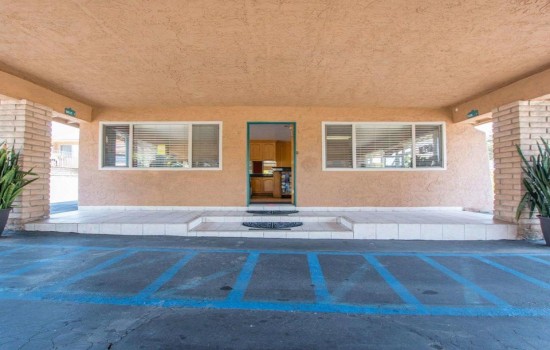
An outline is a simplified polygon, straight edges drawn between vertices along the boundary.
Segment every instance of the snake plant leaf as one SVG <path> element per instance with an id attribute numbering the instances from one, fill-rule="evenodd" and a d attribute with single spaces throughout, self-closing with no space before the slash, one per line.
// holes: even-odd
<path id="1" fill-rule="evenodd" d="M 532 217 L 536 210 L 542 216 L 546 217 L 550 216 L 550 142 L 541 138 L 541 143 L 537 142 L 537 147 L 538 153 L 536 156 L 532 155 L 527 158 L 524 154 L 520 147 L 515 145 L 522 162 L 521 167 L 523 174 L 523 183 L 525 190 L 524 194 L 518 205 L 516 212 L 516 219 L 519 220 L 524 209 L 528 209 L 529 217 Z"/>
<path id="2" fill-rule="evenodd" d="M 12 207 L 14 201 L 20 196 L 23 191 L 24 187 L 37 180 L 39 178 L 32 171 L 33 169 L 26 171 L 22 170 L 19 162 L 21 158 L 20 152 L 16 151 L 14 145 L 10 147 L 7 146 L 6 142 L 0 142 L 0 209 L 7 209 Z"/>

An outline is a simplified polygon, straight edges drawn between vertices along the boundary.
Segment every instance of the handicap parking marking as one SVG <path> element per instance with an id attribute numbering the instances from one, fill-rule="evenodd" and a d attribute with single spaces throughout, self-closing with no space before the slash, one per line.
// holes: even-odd
<path id="1" fill-rule="evenodd" d="M 489 265 L 506 272 L 511 274 L 521 279 L 531 283 L 545 289 L 550 289 L 550 284 L 542 281 L 513 269 L 478 255 L 474 255 L 473 258 L 474 258 Z"/>
<path id="2" fill-rule="evenodd" d="M 237 302 L 242 300 L 247 289 L 251 279 L 260 254 L 253 251 L 249 255 L 233 287 L 233 290 L 229 294 L 226 300 L 231 303 L 232 302 Z"/>
<path id="3" fill-rule="evenodd" d="M 550 261 L 538 258 L 538 257 L 527 255 L 519 255 L 522 257 L 526 259 L 540 263 L 546 265 L 550 266 Z"/>
<path id="4" fill-rule="evenodd" d="M 424 313 L 424 305 L 413 295 L 409 292 L 407 288 L 396 279 L 373 255 L 369 254 L 365 254 L 364 257 L 389 285 L 401 298 L 405 303 L 413 306 L 417 308 L 420 313 Z"/>
<path id="5" fill-rule="evenodd" d="M 0 274 L 0 281 L 5 280 L 3 279 L 11 278 L 23 275 L 36 269 L 38 269 L 51 263 L 68 258 L 72 258 L 90 250 L 89 248 L 85 247 L 81 247 L 74 250 L 74 251 L 52 257 L 40 259 L 40 260 L 32 262 L 25 266 L 7 273 Z"/>
<path id="6" fill-rule="evenodd" d="M 170 268 L 157 278 L 154 282 L 150 284 L 134 297 L 137 299 L 144 299 L 149 297 L 157 291 L 166 283 L 174 277 L 178 272 L 183 267 L 197 255 L 197 252 L 188 253 Z"/>
<path id="7" fill-rule="evenodd" d="M 508 273 L 511 277 L 529 282 L 545 289 L 549 288 L 550 284 L 491 260 L 492 256 L 506 257 L 510 256 L 527 258 L 535 263 L 549 264 L 541 256 L 550 256 L 550 254 L 500 254 L 494 253 L 482 254 L 454 253 L 348 252 L 273 250 L 219 249 L 110 248 L 102 247 L 117 255 L 83 271 L 57 281 L 48 287 L 28 292 L 17 290 L 0 290 L 0 300 L 46 300 L 62 302 L 136 306 L 198 308 L 211 309 L 231 309 L 286 312 L 290 311 L 369 314 L 374 315 L 436 315 L 459 316 L 550 316 L 550 305 L 542 305 L 536 308 L 517 307 L 496 296 L 469 279 L 452 267 L 448 267 L 432 258 L 459 257 L 468 257 Z M 231 290 L 225 299 L 210 299 L 161 297 L 159 291 L 200 254 L 208 254 L 232 253 L 247 254 L 246 261 L 240 266 Z M 442 305 L 434 306 L 424 304 L 406 288 L 401 277 L 396 277 L 377 257 L 405 256 L 416 258 L 432 267 L 493 304 L 460 306 L 452 305 Z M 308 271 L 315 298 L 310 301 L 274 300 L 247 300 L 245 297 L 255 271 L 262 271 L 258 264 L 263 254 L 268 255 L 279 254 L 300 255 L 308 260 L 304 271 Z M 183 254 L 177 261 L 160 269 L 161 273 L 143 288 L 130 295 L 122 296 L 113 295 L 103 292 L 68 292 L 63 288 L 86 279 L 124 260 L 139 252 L 177 252 Z M 379 283 L 384 283 L 403 300 L 404 304 L 372 303 L 353 304 L 342 302 L 341 295 L 356 286 L 362 274 L 369 268 L 381 278 Z M 358 256 L 363 258 L 365 262 L 351 275 L 346 284 L 330 292 L 327 286 L 326 272 L 319 259 L 325 255 Z M 88 246 L 63 246 L 76 250 L 63 255 L 39 260 L 12 272 L 16 276 L 56 261 L 95 248 Z M 211 280 L 227 274 L 227 270 L 220 268 L 200 278 Z M 294 273 L 287 282 L 296 282 L 295 278 L 303 278 L 303 271 L 297 266 L 296 270 L 291 269 L 285 272 Z M 38 246 L 30 245 L 16 247 L 12 245 L 10 250 L 0 252 L 0 256 L 5 253 Z M 262 276 L 264 283 L 279 282 L 269 280 L 270 276 Z M 281 257 L 279 259 L 284 264 L 288 261 Z M 361 286 L 368 288 L 368 283 Z M 413 279 L 406 284 L 414 283 Z M 61 247 L 48 245 L 52 248 Z"/>
<path id="8" fill-rule="evenodd" d="M 463 285 L 469 289 L 475 292 L 487 300 L 500 307 L 505 308 L 511 308 L 512 306 L 508 303 L 489 292 L 468 279 L 446 267 L 427 256 L 423 255 L 418 255 L 419 258 L 424 261 L 428 264 L 441 272 L 445 274 L 457 282 Z"/>
<path id="9" fill-rule="evenodd" d="M 325 303 L 330 301 L 331 297 L 328 291 L 324 275 L 320 264 L 318 258 L 317 254 L 313 253 L 308 253 L 307 256 L 310 274 L 316 297 L 317 303 Z"/>
<path id="10" fill-rule="evenodd" d="M 137 252 L 137 250 L 131 249 L 126 249 L 120 254 L 89 269 L 79 273 L 59 282 L 54 284 L 35 293 L 42 295 L 50 293 L 63 288 L 94 275 L 103 270 L 129 257 Z"/>

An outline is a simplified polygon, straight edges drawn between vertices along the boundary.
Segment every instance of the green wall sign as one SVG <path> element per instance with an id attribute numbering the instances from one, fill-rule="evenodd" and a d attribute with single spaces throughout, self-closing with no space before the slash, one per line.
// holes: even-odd
<path id="1" fill-rule="evenodd" d="M 64 111 L 66 115 L 68 115 L 74 117 L 76 116 L 76 111 L 69 107 L 66 107 Z"/>

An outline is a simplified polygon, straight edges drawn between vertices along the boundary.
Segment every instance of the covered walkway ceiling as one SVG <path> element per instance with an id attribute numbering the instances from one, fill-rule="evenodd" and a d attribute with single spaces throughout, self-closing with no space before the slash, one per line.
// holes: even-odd
<path id="1" fill-rule="evenodd" d="M 546 0 L 394 0 L 390 1 L 344 0 L 325 1 L 307 0 L 244 0 L 148 1 L 24 0 L 20 1 L 0 0 L 0 69 L 95 106 L 128 107 L 166 107 L 198 105 L 363 106 L 410 107 L 449 107 L 547 68 L 550 62 L 550 2 Z"/>

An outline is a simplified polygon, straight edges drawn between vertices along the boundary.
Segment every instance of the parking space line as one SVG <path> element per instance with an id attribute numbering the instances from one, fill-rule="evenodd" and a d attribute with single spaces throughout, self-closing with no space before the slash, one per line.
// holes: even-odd
<path id="1" fill-rule="evenodd" d="M 500 307 L 505 308 L 511 308 L 512 306 L 508 303 L 489 292 L 479 286 L 471 281 L 439 263 L 432 259 L 426 256 L 422 255 L 418 255 L 418 258 L 422 260 L 434 268 L 438 270 L 451 278 L 457 282 L 468 288 L 492 303 Z"/>
<path id="2" fill-rule="evenodd" d="M 43 295 L 50 292 L 54 291 L 60 288 L 66 287 L 78 281 L 82 280 L 91 276 L 123 260 L 136 253 L 136 250 L 126 250 L 125 252 L 112 258 L 97 265 L 89 269 L 79 273 L 59 282 L 52 285 L 47 288 L 34 292 L 39 295 Z"/>
<path id="3" fill-rule="evenodd" d="M 1 280 L 22 275 L 35 269 L 37 269 L 50 263 L 55 261 L 73 257 L 81 254 L 90 250 L 85 247 L 79 247 L 75 251 L 61 255 L 56 256 L 48 258 L 41 259 L 30 264 L 26 266 L 4 274 L 0 275 L 0 280 Z"/>
<path id="4" fill-rule="evenodd" d="M 380 275 L 386 282 L 398 295 L 404 302 L 415 307 L 419 310 L 424 310 L 424 305 L 413 295 L 412 295 L 404 285 L 400 283 L 398 279 L 392 274 L 373 256 L 369 254 L 365 254 L 364 257 Z"/>
<path id="5" fill-rule="evenodd" d="M 157 248 L 147 247 L 133 247 L 121 248 L 98 246 L 86 246 L 88 249 L 110 251 L 117 251 L 129 249 L 140 252 L 186 252 L 225 253 L 235 253 L 248 254 L 251 252 L 256 252 L 262 254 L 273 254 L 277 255 L 300 254 L 306 255 L 312 251 L 296 250 L 284 250 L 276 249 L 272 250 L 266 249 L 232 249 L 210 248 L 167 248 L 161 247 Z M 424 256 L 433 257 L 468 257 L 474 254 L 479 256 L 490 257 L 511 257 L 526 256 L 526 253 L 467 253 L 449 253 L 427 252 L 420 253 L 416 252 L 394 252 L 390 251 L 386 252 L 344 251 L 323 251 L 318 253 L 325 255 L 348 256 L 361 256 L 368 254 L 376 257 L 381 256 L 410 256 L 415 257 L 420 254 Z M 81 247 L 77 245 L 50 244 L 16 244 L 21 248 L 63 248 L 67 249 Z M 530 256 L 543 256 L 550 257 L 550 253 L 529 253 Z M 11 247 L 15 244 L 0 244 L 3 247 Z M 4 252 L 0 252 L 0 257 Z"/>
<path id="6" fill-rule="evenodd" d="M 317 302 L 320 303 L 324 303 L 330 301 L 331 297 L 328 291 L 325 279 L 318 258 L 317 254 L 313 253 L 308 253 L 307 257 L 311 279 L 313 284 Z"/>
<path id="7" fill-rule="evenodd" d="M 332 292 L 331 296 L 331 300 L 336 301 L 340 300 L 346 296 L 348 292 L 354 288 L 358 283 L 360 279 L 364 276 L 365 272 L 369 269 L 371 265 L 367 262 L 366 262 L 356 270 L 346 279 Z"/>
<path id="8" fill-rule="evenodd" d="M 489 265 L 506 272 L 526 281 L 545 289 L 550 289 L 550 284 L 547 283 L 525 274 L 518 271 L 485 258 L 480 256 L 471 256 L 474 258 Z"/>
<path id="9" fill-rule="evenodd" d="M 167 270 L 163 273 L 153 282 L 146 287 L 134 297 L 137 299 L 144 299 L 149 297 L 157 291 L 166 283 L 172 279 L 178 272 L 182 268 L 191 260 L 197 255 L 196 251 L 191 253 L 188 253 L 182 258 Z"/>
<path id="10" fill-rule="evenodd" d="M 317 303 L 278 302 L 258 301 L 238 301 L 230 302 L 226 300 L 184 299 L 160 299 L 152 298 L 139 301 L 129 297 L 103 296 L 95 294 L 63 293 L 53 294 L 43 297 L 32 294 L 25 295 L 15 292 L 2 292 L 0 296 L 0 300 L 15 300 L 68 302 L 73 303 L 130 306 L 146 306 L 178 308 L 212 309 L 293 312 L 310 312 L 378 315 L 404 315 L 437 316 L 484 317 L 550 317 L 550 308 L 520 308 L 512 307 L 508 308 L 494 307 L 461 307 L 427 306 L 421 310 L 405 305 L 364 305 Z"/>
<path id="11" fill-rule="evenodd" d="M 521 255 L 521 257 L 537 262 L 550 266 L 550 261 L 549 261 L 535 257 L 536 256 L 525 255 Z"/>
<path id="12" fill-rule="evenodd" d="M 18 248 L 14 248 L 4 251 L 0 252 L 0 256 L 8 256 L 14 253 L 22 250 L 26 248 L 24 247 L 16 247 Z"/>
<path id="13" fill-rule="evenodd" d="M 233 284 L 233 289 L 227 296 L 226 300 L 230 302 L 236 302 L 242 300 L 247 289 L 253 274 L 256 265 L 259 257 L 259 252 L 250 252 L 246 261 L 242 268 L 240 273 L 234 285 Z"/>

